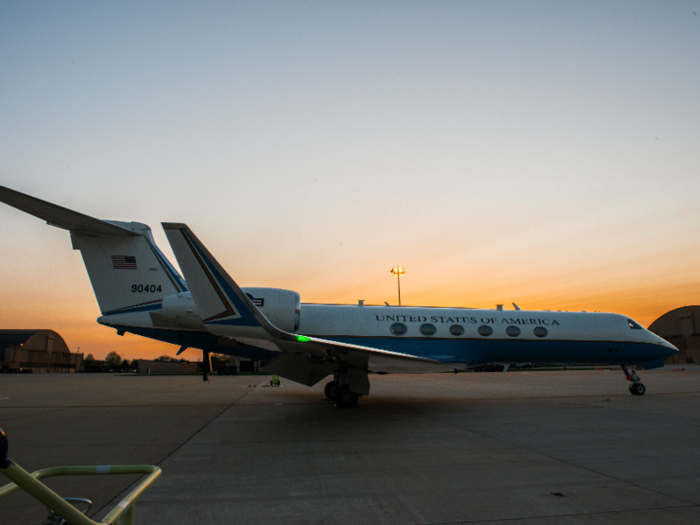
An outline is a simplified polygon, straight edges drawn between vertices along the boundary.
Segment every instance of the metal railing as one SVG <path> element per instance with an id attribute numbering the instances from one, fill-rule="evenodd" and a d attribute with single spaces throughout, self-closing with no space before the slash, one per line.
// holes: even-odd
<path id="1" fill-rule="evenodd" d="M 46 468 L 30 473 L 25 470 L 7 457 L 7 439 L 5 433 L 0 428 L 0 473 L 13 482 L 0 488 L 0 499 L 5 497 L 21 489 L 47 507 L 63 523 L 67 522 L 73 525 L 99 525 L 82 513 L 88 511 L 92 505 L 90 501 L 77 498 L 66 498 L 84 504 L 88 507 L 82 512 L 38 480 L 50 477 L 72 475 L 108 475 L 131 474 L 149 474 L 146 478 L 142 481 L 98 523 L 118 525 L 121 519 L 124 525 L 135 525 L 135 503 L 162 473 L 160 467 L 149 465 L 134 465 L 74 466 Z"/>

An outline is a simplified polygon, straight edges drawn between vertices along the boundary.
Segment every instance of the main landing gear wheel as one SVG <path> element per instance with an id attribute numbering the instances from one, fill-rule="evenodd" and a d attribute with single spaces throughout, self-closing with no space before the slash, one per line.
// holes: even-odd
<path id="1" fill-rule="evenodd" d="M 332 381 L 328 383 L 327 383 L 324 389 L 324 393 L 326 397 L 326 399 L 331 400 L 335 400 L 335 396 L 337 387 L 338 387 L 338 383 L 336 381 Z"/>
<path id="2" fill-rule="evenodd" d="M 344 408 L 354 407 L 359 401 L 359 395 L 350 391 L 348 385 L 341 385 L 337 387 L 335 393 L 335 399 L 338 405 Z"/>
<path id="3" fill-rule="evenodd" d="M 632 384 L 629 387 L 630 392 L 634 395 L 644 395 L 645 391 L 645 386 L 641 383 L 636 382 Z"/>

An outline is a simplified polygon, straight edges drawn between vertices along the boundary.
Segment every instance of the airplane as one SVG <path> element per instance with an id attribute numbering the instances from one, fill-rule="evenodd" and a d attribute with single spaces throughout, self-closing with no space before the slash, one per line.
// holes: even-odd
<path id="1" fill-rule="evenodd" d="M 46 221 L 50 225 L 69 231 L 73 249 L 80 250 L 101 312 L 98 323 L 116 329 L 118 335 L 130 333 L 180 346 L 178 355 L 188 348 L 203 350 L 203 379 L 211 370 L 211 352 L 266 362 L 262 370 L 310 387 L 332 375 L 323 392 L 340 407 L 353 407 L 362 396 L 370 395 L 370 374 L 412 374 L 466 370 L 485 363 L 509 364 L 523 362 L 572 363 L 607 363 L 621 366 L 633 395 L 643 395 L 646 390 L 636 371 L 663 366 L 663 360 L 679 350 L 629 317 L 612 313 L 603 313 L 401 306 L 343 305 L 301 303 L 299 293 L 286 289 L 239 286 L 186 224 L 161 223 L 185 279 L 155 244 L 150 227 L 142 223 L 100 220 L 1 186 L 0 201 Z"/>

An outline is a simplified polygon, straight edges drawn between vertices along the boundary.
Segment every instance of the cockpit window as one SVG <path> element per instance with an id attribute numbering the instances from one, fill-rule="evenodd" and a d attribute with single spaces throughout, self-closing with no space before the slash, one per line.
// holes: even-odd
<path id="1" fill-rule="evenodd" d="M 632 329 L 642 329 L 642 328 L 639 324 L 634 321 L 630 319 L 627 319 L 629 326 Z"/>

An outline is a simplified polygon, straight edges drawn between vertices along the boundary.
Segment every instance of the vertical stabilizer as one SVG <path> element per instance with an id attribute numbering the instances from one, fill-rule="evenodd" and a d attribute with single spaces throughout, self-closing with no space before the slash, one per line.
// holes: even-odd
<path id="1" fill-rule="evenodd" d="M 101 311 L 105 314 L 136 308 L 148 308 L 161 302 L 164 297 L 188 290 L 185 282 L 155 244 L 150 228 L 145 224 L 134 222 L 103 221 L 4 187 L 0 187 L 0 201 L 44 220 L 50 225 L 70 231 L 73 247 L 80 250 Z"/>
<path id="2" fill-rule="evenodd" d="M 109 314 L 135 308 L 144 308 L 162 302 L 164 297 L 188 290 L 184 280 L 170 264 L 154 243 L 149 226 L 139 223 L 115 223 L 140 233 L 134 237 L 103 235 L 93 236 L 71 232 L 73 247 L 80 250 L 102 314 Z"/>

